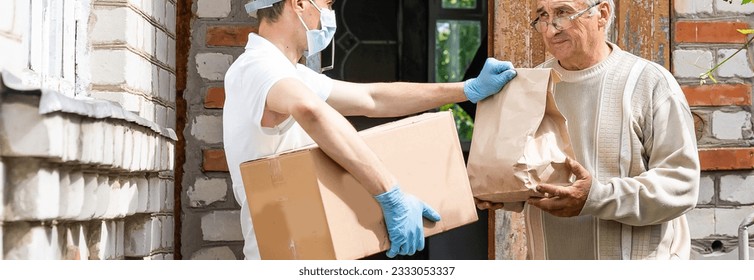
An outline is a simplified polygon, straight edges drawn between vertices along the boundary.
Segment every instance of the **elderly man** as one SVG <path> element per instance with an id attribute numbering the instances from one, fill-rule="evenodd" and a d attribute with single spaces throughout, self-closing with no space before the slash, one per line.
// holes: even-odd
<path id="1" fill-rule="evenodd" d="M 246 259 L 260 259 L 239 168 L 242 162 L 282 152 L 316 142 L 322 150 L 357 179 L 381 206 L 391 245 L 386 256 L 411 255 L 424 247 L 422 216 L 434 222 L 440 219 L 440 215 L 430 207 L 409 194 L 403 193 L 395 179 L 359 136 L 343 115 L 360 115 L 378 117 L 400 116 L 420 112 L 446 104 L 468 100 L 476 102 L 498 92 L 516 74 L 511 63 L 488 59 L 479 77 L 458 83 L 436 84 L 392 83 L 358 84 L 333 80 L 298 63 L 304 54 L 310 57 L 322 51 L 332 41 L 336 28 L 335 13 L 331 10 L 332 0 L 252 0 L 246 6 L 248 12 L 259 19 L 259 34 L 250 33 L 246 50 L 232 65 L 225 76 L 226 97 L 223 116 L 223 133 L 225 149 L 236 199 L 242 207 L 241 214 L 242 233 L 245 239 L 244 252 Z"/>
<path id="2" fill-rule="evenodd" d="M 688 259 L 690 255 L 690 234 L 684 213 L 694 208 L 697 198 L 700 171 L 692 116 L 680 86 L 665 68 L 622 50 L 614 44 L 606 41 L 614 10 L 614 0 L 538 0 L 536 17 L 530 25 L 543 36 L 546 47 L 553 57 L 539 66 L 554 69 L 563 79 L 554 89 L 554 99 L 567 120 L 576 159 L 567 161 L 577 178 L 571 186 L 542 185 L 537 188 L 546 198 L 528 200 L 526 210 L 530 258 L 539 259 Z M 480 203 L 481 208 L 500 206 Z"/>

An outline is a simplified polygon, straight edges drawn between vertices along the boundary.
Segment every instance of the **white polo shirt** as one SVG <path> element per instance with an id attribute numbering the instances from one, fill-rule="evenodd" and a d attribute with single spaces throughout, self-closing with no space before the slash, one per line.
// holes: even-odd
<path id="1" fill-rule="evenodd" d="M 246 259 L 260 259 L 259 252 L 250 215 L 239 167 L 241 163 L 304 146 L 314 142 L 292 117 L 273 128 L 261 127 L 261 121 L 265 107 L 268 92 L 274 84 L 284 78 L 298 78 L 325 101 L 329 97 L 333 84 L 330 78 L 314 71 L 301 64 L 293 65 L 275 45 L 254 33 L 250 33 L 245 51 L 231 66 L 224 77 L 226 96 L 223 113 L 223 136 L 225 153 L 231 177 L 234 194 L 237 201 L 241 206 L 241 227 L 245 242 L 243 251 Z"/>

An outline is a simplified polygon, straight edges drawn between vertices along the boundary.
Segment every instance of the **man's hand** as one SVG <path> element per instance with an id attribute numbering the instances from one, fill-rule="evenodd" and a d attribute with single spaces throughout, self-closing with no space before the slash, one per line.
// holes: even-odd
<path id="1" fill-rule="evenodd" d="M 475 203 L 478 209 L 481 210 L 489 210 L 493 211 L 504 208 L 504 203 L 497 203 L 488 201 L 480 200 L 476 198 L 474 198 Z"/>
<path id="2" fill-rule="evenodd" d="M 390 248 L 387 252 L 387 257 L 394 258 L 397 254 L 406 255 L 412 255 L 418 250 L 420 251 L 424 249 L 425 243 L 422 216 L 436 223 L 441 219 L 440 215 L 428 205 L 409 194 L 404 194 L 397 185 L 394 188 L 384 193 L 374 196 L 382 208 L 390 243 Z"/>
<path id="3" fill-rule="evenodd" d="M 592 182 L 592 176 L 583 166 L 569 157 L 566 162 L 572 172 L 576 176 L 576 180 L 571 186 L 558 186 L 547 184 L 542 184 L 537 187 L 537 190 L 546 196 L 543 198 L 530 198 L 527 202 L 534 206 L 539 208 L 546 212 L 559 217 L 571 217 L 579 215 L 588 197 Z"/>
<path id="4" fill-rule="evenodd" d="M 470 102 L 475 103 L 481 100 L 500 91 L 504 86 L 516 76 L 516 73 L 512 63 L 507 61 L 500 61 L 494 58 L 488 58 L 485 63 L 478 77 L 467 80 L 464 84 L 464 92 Z"/>

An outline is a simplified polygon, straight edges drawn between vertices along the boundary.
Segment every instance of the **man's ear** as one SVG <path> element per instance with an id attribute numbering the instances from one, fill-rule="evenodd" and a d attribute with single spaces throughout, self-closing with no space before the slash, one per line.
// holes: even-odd
<path id="1" fill-rule="evenodd" d="M 606 27 L 606 26 L 609 21 L 610 13 L 611 13 L 610 9 L 610 5 L 607 2 L 603 1 L 598 6 L 599 18 L 598 22 L 600 27 Z"/>
<path id="2" fill-rule="evenodd" d="M 304 2 L 308 0 L 286 0 L 290 3 L 288 3 L 294 12 L 298 13 L 303 12 L 304 8 Z"/>

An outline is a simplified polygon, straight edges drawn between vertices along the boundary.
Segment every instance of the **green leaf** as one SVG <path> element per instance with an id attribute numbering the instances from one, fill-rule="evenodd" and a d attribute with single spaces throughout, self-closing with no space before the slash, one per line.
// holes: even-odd
<path id="1" fill-rule="evenodd" d="M 754 34 L 754 29 L 738 29 L 736 30 L 742 34 L 746 34 L 744 35 L 750 34 Z M 751 1 L 753 0 L 748 0 Z"/>
<path id="2" fill-rule="evenodd" d="M 752 0 L 742 0 L 742 5 L 752 3 Z"/>

